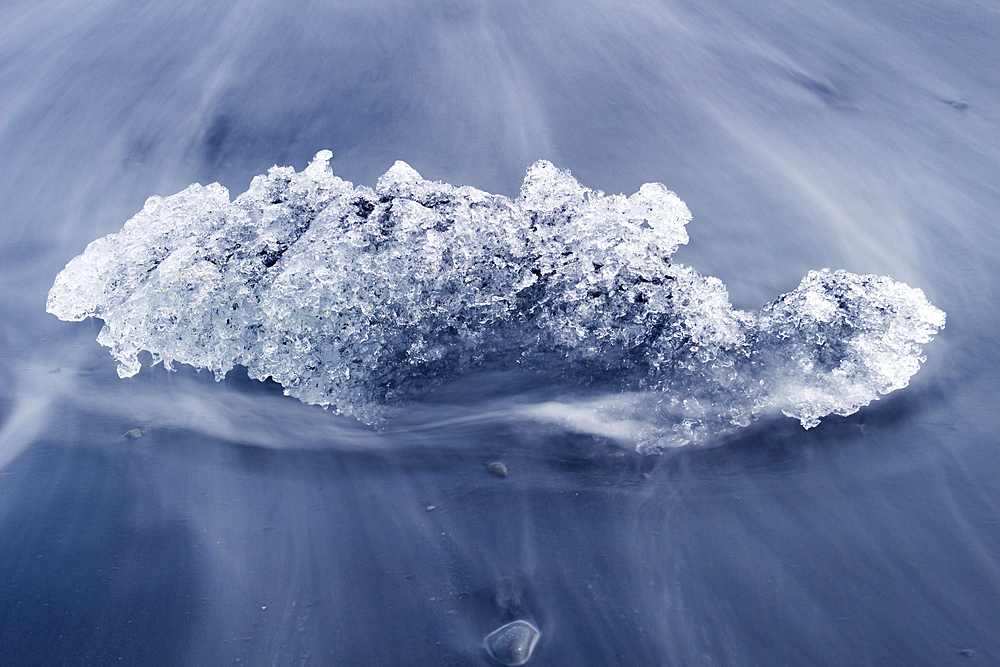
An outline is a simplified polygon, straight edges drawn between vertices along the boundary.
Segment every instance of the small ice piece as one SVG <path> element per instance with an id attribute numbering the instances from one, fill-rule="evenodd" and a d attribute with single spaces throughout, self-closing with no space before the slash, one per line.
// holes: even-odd
<path id="1" fill-rule="evenodd" d="M 139 438 L 143 436 L 143 431 L 138 428 L 134 428 L 129 430 L 124 433 L 124 437 L 131 438 Z"/>
<path id="2" fill-rule="evenodd" d="M 514 666 L 526 664 L 530 658 L 540 636 L 539 630 L 530 623 L 523 620 L 516 620 L 501 627 L 489 634 L 484 640 L 484 646 L 489 656 L 499 663 L 506 666 Z"/>

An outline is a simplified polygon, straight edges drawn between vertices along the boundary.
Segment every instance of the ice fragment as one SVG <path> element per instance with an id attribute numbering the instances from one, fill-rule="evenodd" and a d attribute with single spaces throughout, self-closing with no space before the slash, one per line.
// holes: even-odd
<path id="1" fill-rule="evenodd" d="M 491 658 L 505 666 L 514 666 L 526 664 L 531 657 L 540 635 L 538 629 L 528 622 L 521 620 L 516 620 L 501 627 L 489 634 L 484 641 L 484 647 Z"/>
<path id="2" fill-rule="evenodd" d="M 826 414 L 849 414 L 882 395 L 905 386 L 923 360 L 921 349 L 945 323 L 945 314 L 930 304 L 921 291 L 886 278 L 826 270 L 810 272 L 796 289 L 754 313 L 733 309 L 722 281 L 669 261 L 676 248 L 687 241 L 688 208 L 661 184 L 646 184 L 633 196 L 609 195 L 583 187 L 568 173 L 543 160 L 529 167 L 518 199 L 426 180 L 404 162 L 398 162 L 370 189 L 334 177 L 324 150 L 301 173 L 281 166 L 253 179 L 248 191 L 232 201 L 223 186 L 196 184 L 169 198 L 152 197 L 121 231 L 93 242 L 56 277 L 46 308 L 63 320 L 104 319 L 98 341 L 111 349 L 123 378 L 139 371 L 138 353 L 145 350 L 170 369 L 175 361 L 210 370 L 220 379 L 236 365 L 246 366 L 251 377 L 279 381 L 287 394 L 374 423 L 389 406 L 419 398 L 433 387 L 486 366 L 515 367 L 575 383 L 654 395 L 660 422 L 640 448 L 653 449 L 696 442 L 772 413 L 784 412 L 811 428 Z"/>

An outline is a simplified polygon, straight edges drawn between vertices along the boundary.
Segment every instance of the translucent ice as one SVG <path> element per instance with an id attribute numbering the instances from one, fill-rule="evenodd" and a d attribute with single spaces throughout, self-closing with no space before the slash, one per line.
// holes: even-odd
<path id="1" fill-rule="evenodd" d="M 541 634 L 532 624 L 522 620 L 518 620 L 507 624 L 490 633 L 484 640 L 484 647 L 491 658 L 503 665 L 511 667 L 526 664 L 530 658 Z"/>
<path id="2" fill-rule="evenodd" d="M 688 207 L 661 184 L 645 184 L 634 196 L 609 195 L 582 187 L 569 173 L 541 160 L 529 169 L 517 200 L 425 179 L 399 161 L 371 189 L 339 180 L 328 167 L 331 152 L 322 150 L 304 171 L 275 166 L 233 202 L 222 185 L 196 185 L 168 198 L 152 197 L 119 233 L 94 241 L 57 276 L 46 309 L 64 320 L 100 317 L 105 324 L 97 340 L 111 349 L 123 378 L 137 373 L 143 349 L 170 368 L 175 361 L 212 370 L 220 379 L 235 365 L 244 365 L 253 378 L 277 380 L 289 395 L 373 422 L 388 406 L 416 399 L 434 386 L 484 367 L 520 368 L 572 382 L 655 396 L 661 419 L 650 448 L 695 442 L 776 411 L 796 417 L 808 428 L 826 414 L 849 414 L 882 395 L 905 386 L 922 361 L 921 349 L 945 323 L 945 314 L 930 304 L 921 291 L 882 277 L 827 271 L 810 272 L 797 288 L 754 313 L 733 309 L 723 283 L 669 260 L 676 248 L 687 241 Z"/>

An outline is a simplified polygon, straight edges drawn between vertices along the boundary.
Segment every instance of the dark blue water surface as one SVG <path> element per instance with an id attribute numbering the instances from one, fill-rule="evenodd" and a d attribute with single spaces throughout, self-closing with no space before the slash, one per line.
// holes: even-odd
<path id="1" fill-rule="evenodd" d="M 1000 223 L 1000 15 L 991 1 L 886 2 L 592 1 L 169 2 L 9 0 L 0 37 L 0 655 L 1 665 L 488 665 L 482 637 L 509 620 L 528 619 L 543 633 L 530 665 L 1000 665 Z M 169 195 L 194 182 L 220 182 L 236 194 L 274 163 L 302 168 L 322 148 L 332 149 L 335 174 L 368 186 L 399 158 L 426 177 L 514 196 L 528 164 L 547 158 L 593 188 L 630 194 L 646 181 L 664 182 L 692 209 L 691 240 L 674 258 L 725 281 L 736 306 L 752 309 L 793 288 L 808 270 L 826 267 L 886 275 L 920 288 L 949 318 L 910 386 L 848 418 L 829 418 L 809 432 L 790 419 L 771 420 L 701 448 L 643 457 L 599 433 L 476 416 L 519 386 L 513 377 L 488 374 L 466 379 L 378 431 L 282 396 L 280 388 L 234 372 L 221 384 L 186 367 L 171 375 L 158 366 L 121 381 L 109 354 L 95 342 L 100 322 L 65 323 L 44 312 L 53 277 L 93 239 L 119 230 L 151 194 Z M 507 465 L 506 479 L 487 473 L 491 460 Z M 533 388 L 546 400 L 560 397 L 560 387 Z"/>

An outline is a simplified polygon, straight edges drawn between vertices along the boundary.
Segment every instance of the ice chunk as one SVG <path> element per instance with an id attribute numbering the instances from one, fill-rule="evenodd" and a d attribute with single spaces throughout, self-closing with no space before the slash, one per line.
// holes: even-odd
<path id="1" fill-rule="evenodd" d="M 516 620 L 501 627 L 489 634 L 484 640 L 484 647 L 491 658 L 503 665 L 511 667 L 526 664 L 531 657 L 540 635 L 539 631 L 531 623 L 521 620 Z"/>
<path id="2" fill-rule="evenodd" d="M 330 151 L 321 151 L 303 172 L 279 166 L 253 179 L 248 191 L 231 202 L 224 187 L 194 185 L 168 198 L 153 197 L 121 231 L 93 242 L 57 276 L 46 309 L 64 320 L 100 317 L 105 324 L 97 340 L 111 349 L 123 378 L 139 371 L 138 352 L 149 350 L 155 363 L 183 363 L 212 370 L 220 379 L 235 365 L 244 365 L 253 378 L 277 380 L 289 395 L 373 422 L 391 405 L 420 398 L 429 388 L 486 366 L 517 367 L 569 381 L 655 396 L 660 422 L 644 446 L 649 449 L 694 442 L 780 411 L 812 427 L 824 414 L 849 414 L 881 395 L 904 386 L 922 362 L 921 349 L 944 324 L 944 313 L 929 304 L 922 292 L 885 278 L 827 271 L 811 272 L 798 288 L 753 314 L 732 308 L 724 284 L 669 260 L 676 248 L 687 241 L 688 208 L 661 184 L 645 184 L 634 196 L 609 195 L 583 187 L 569 173 L 541 160 L 530 168 L 516 201 L 468 187 L 428 181 L 399 161 L 371 189 L 342 181 L 329 170 Z"/>
<path id="3" fill-rule="evenodd" d="M 906 386 L 922 361 L 920 345 L 928 342 L 945 323 L 945 314 L 929 304 L 921 291 L 883 277 L 854 275 L 844 271 L 832 272 L 810 271 L 797 289 L 764 307 L 758 322 L 757 354 L 769 368 L 770 398 L 786 415 L 799 418 L 806 427 L 817 425 L 820 417 L 832 413 L 847 415 L 883 395 Z"/>

